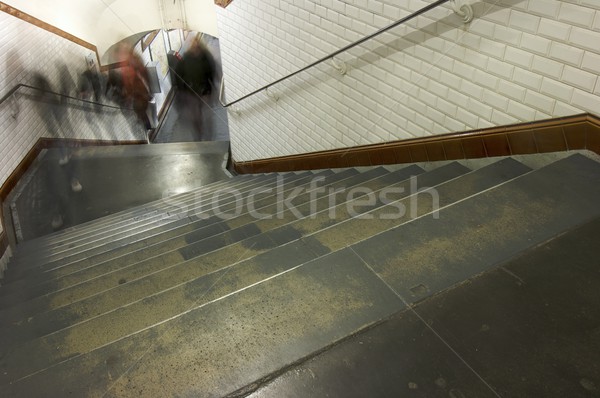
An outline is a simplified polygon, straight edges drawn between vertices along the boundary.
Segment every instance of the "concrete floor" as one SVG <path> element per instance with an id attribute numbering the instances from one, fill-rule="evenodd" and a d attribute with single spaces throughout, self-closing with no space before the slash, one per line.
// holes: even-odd
<path id="1" fill-rule="evenodd" d="M 226 109 L 221 106 L 218 101 L 218 93 L 214 91 L 209 95 L 199 96 L 187 90 L 178 90 L 175 94 L 172 106 L 170 110 L 167 114 L 153 142 L 157 143 L 180 142 L 215 141 L 229 141 L 227 114 Z"/>

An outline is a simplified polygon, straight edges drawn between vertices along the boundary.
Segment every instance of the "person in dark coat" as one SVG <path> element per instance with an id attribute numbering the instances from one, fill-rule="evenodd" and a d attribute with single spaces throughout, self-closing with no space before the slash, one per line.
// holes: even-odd
<path id="1" fill-rule="evenodd" d="M 178 75 L 183 81 L 184 88 L 187 88 L 199 95 L 207 95 L 211 93 L 212 89 L 212 83 L 215 72 L 215 63 L 213 58 L 206 46 L 196 37 L 192 43 L 189 49 L 184 53 L 183 58 L 179 63 L 176 71 Z"/>

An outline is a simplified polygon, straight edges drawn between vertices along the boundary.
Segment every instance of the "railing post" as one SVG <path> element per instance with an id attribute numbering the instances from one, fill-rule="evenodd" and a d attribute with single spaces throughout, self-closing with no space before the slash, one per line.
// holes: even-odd
<path id="1" fill-rule="evenodd" d="M 343 61 L 336 61 L 335 57 L 331 57 L 331 62 L 334 67 L 341 75 L 345 75 L 347 72 L 347 67 L 345 62 Z"/>

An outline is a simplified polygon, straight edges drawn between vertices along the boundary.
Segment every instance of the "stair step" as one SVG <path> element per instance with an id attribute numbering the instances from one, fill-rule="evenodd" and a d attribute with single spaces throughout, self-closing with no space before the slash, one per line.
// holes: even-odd
<path id="1" fill-rule="evenodd" d="M 21 257 L 31 257 L 41 252 L 41 255 L 52 254 L 77 247 L 80 241 L 96 236 L 101 236 L 123 229 L 131 229 L 132 225 L 143 224 L 163 217 L 175 208 L 192 207 L 200 195 L 206 196 L 223 189 L 247 189 L 276 180 L 276 175 L 239 180 L 235 179 L 228 180 L 224 185 L 219 183 L 157 201 L 130 209 L 116 215 L 111 215 L 72 227 L 68 232 L 59 231 L 53 234 L 22 244 L 24 250 L 19 251 L 17 259 Z M 309 172 L 302 175 L 296 175 L 289 179 L 290 181 L 309 176 Z"/>
<path id="2" fill-rule="evenodd" d="M 580 383 L 584 378 L 593 379 L 598 373 L 593 371 L 600 352 L 596 324 L 583 314 L 600 314 L 600 303 L 597 299 L 597 287 L 600 282 L 597 266 L 597 243 L 600 239 L 600 218 L 551 240 L 496 268 L 440 294 L 417 303 L 409 310 L 402 310 L 380 324 L 355 335 L 307 360 L 269 378 L 255 381 L 242 389 L 248 398 L 268 398 L 317 396 L 322 397 L 411 396 L 417 391 L 423 396 L 506 397 L 545 396 L 551 391 L 553 396 L 584 396 L 587 391 Z M 576 336 L 576 343 L 563 344 L 557 351 L 550 342 L 564 341 L 569 336 Z M 488 364 L 476 368 L 477 374 L 461 360 L 469 364 Z M 515 374 L 519 375 L 527 383 L 513 383 Z M 565 367 L 574 370 L 564 373 Z"/>
<path id="3" fill-rule="evenodd" d="M 114 391 L 117 396 L 121 393 L 118 378 L 126 368 L 131 368 L 132 381 L 143 370 L 150 379 L 164 368 L 168 368 L 175 378 L 162 378 L 158 384 L 163 391 L 149 391 L 142 385 L 135 387 L 136 394 L 143 396 L 166 396 L 177 390 L 177 386 L 170 383 L 186 378 L 184 385 L 198 396 L 224 396 L 227 391 L 237 389 L 258 378 L 264 371 L 275 372 L 282 362 L 292 362 L 305 352 L 312 352 L 347 334 L 355 332 L 372 323 L 372 317 L 386 317 L 404 306 L 377 278 L 364 268 L 358 259 L 346 250 L 290 271 L 278 277 L 278 283 L 262 283 L 211 304 L 194 309 L 187 314 L 108 345 L 85 355 L 77 354 L 66 362 L 53 354 L 61 350 L 51 341 L 45 350 L 28 359 L 23 356 L 14 359 L 6 357 L 2 360 L 4 369 L 11 370 L 6 374 L 0 374 L 0 382 L 7 393 L 14 392 L 18 396 L 24 391 L 38 397 L 42 384 L 45 391 L 52 391 L 59 395 L 64 394 L 102 396 L 116 382 Z M 81 384 L 80 370 L 97 368 L 92 378 Z M 153 364 L 159 356 L 163 362 L 149 371 L 145 364 Z M 59 362 L 49 369 L 46 355 Z M 46 370 L 32 375 L 31 369 Z M 295 348 L 289 345 L 290 341 L 298 342 Z M 54 378 L 61 373 L 60 384 Z M 307 318 L 312 320 L 310 325 L 304 325 Z M 340 324 L 333 319 L 344 319 Z M 108 366 L 108 371 L 98 371 Z M 70 378 L 77 374 L 80 378 Z"/>
<path id="4" fill-rule="evenodd" d="M 464 261 L 463 278 L 482 271 L 475 259 L 487 262 L 483 271 L 499 264 L 485 255 L 495 248 L 494 233 L 508 238 L 499 248 L 499 262 L 600 215 L 596 197 L 600 191 L 600 165 L 582 156 L 574 156 L 533 172 L 511 158 L 470 173 L 456 162 L 397 184 L 373 202 L 361 197 L 353 199 L 354 213 L 346 202 L 320 213 L 321 217 L 301 219 L 240 242 L 168 267 L 80 301 L 56 307 L 52 320 L 86 321 L 16 346 L 0 355 L 0 383 L 13 391 L 30 386 L 56 387 L 56 392 L 77 391 L 82 369 L 94 369 L 94 379 L 86 387 L 87 394 L 102 395 L 109 389 L 116 395 L 134 391 L 143 395 L 161 395 L 161 387 L 171 394 L 226 395 L 287 366 L 306 358 L 406 307 L 406 297 L 413 293 L 415 301 L 458 283 L 445 272 L 428 272 L 435 268 L 454 267 Z M 31 301 L 2 312 L 2 319 L 36 313 Z M 431 190 L 412 195 L 415 187 L 436 187 Z M 447 233 L 456 238 L 453 245 L 447 246 Z M 334 208 L 339 220 L 332 224 L 330 215 Z M 441 218 L 435 220 L 437 195 Z M 46 309 L 56 304 L 46 298 Z M 116 372 L 105 371 L 109 362 Z M 159 386 L 150 380 L 165 380 Z M 383 217 L 400 213 L 403 217 Z"/>
<path id="5" fill-rule="evenodd" d="M 600 164 L 578 154 L 540 169 L 521 178 L 505 183 L 501 188 L 483 192 L 476 197 L 456 203 L 438 220 L 431 218 L 422 218 L 403 228 L 399 228 L 381 233 L 353 246 L 353 250 L 397 293 L 411 303 L 433 294 L 509 260 L 533 245 L 538 245 L 571 228 L 586 222 L 600 215 L 600 209 L 597 205 L 600 194 Z"/>
<path id="6" fill-rule="evenodd" d="M 251 223 L 255 220 L 251 217 L 245 217 L 246 221 L 242 223 L 239 218 L 225 221 L 219 220 L 221 230 L 226 231 L 220 235 L 213 235 L 212 230 L 204 231 L 203 236 L 195 236 L 199 230 L 185 236 L 180 246 L 190 244 L 203 238 L 210 238 L 209 242 L 205 239 L 200 246 L 195 245 L 196 254 L 192 255 L 190 250 L 183 247 L 164 253 L 160 246 L 155 252 L 158 257 L 154 256 L 140 262 L 131 262 L 127 259 L 111 264 L 101 264 L 91 272 L 99 272 L 99 276 L 88 281 L 75 285 L 70 289 L 59 290 L 53 294 L 46 295 L 22 304 L 29 308 L 47 309 L 48 299 L 54 297 L 53 301 L 62 297 L 77 301 L 74 297 L 84 298 L 98 292 L 118 286 L 120 281 L 134 281 L 147 274 L 151 274 L 176 265 L 193 257 L 197 257 L 214 249 L 218 249 L 221 244 L 231 245 L 239 241 L 243 241 L 235 247 L 230 247 L 229 252 L 236 256 L 235 251 L 237 247 L 243 247 L 245 236 L 249 238 L 262 230 L 267 231 L 276 227 L 274 223 L 285 224 L 298 219 L 288 211 L 285 218 L 276 218 L 272 220 L 259 220 L 255 223 L 260 223 L 260 229 L 255 225 L 247 224 L 250 228 L 243 227 L 245 223 Z M 382 168 L 364 173 L 352 178 L 354 184 L 363 184 L 367 186 L 374 186 L 371 181 L 379 181 L 380 188 L 386 186 L 393 180 L 403 180 L 416 173 L 421 172 L 420 168 L 410 167 L 396 173 L 389 174 Z M 267 250 L 274 245 L 270 237 L 266 236 L 267 245 L 263 244 L 261 250 L 247 253 L 261 252 Z M 339 186 L 345 186 L 347 180 L 342 177 L 354 174 L 348 171 L 336 175 L 340 179 Z M 329 207 L 329 199 L 325 196 L 318 200 L 322 211 Z M 308 212 L 311 206 L 309 202 L 310 193 L 305 194 L 307 202 L 304 206 L 299 206 L 298 209 Z M 281 241 L 281 237 L 276 236 L 282 232 L 280 228 L 269 235 Z M 14 297 L 3 298 L 5 308 L 10 306 L 9 299 Z M 13 307 L 8 312 L 18 312 L 14 306 L 18 302 L 12 302 Z M 110 270 L 111 266 L 116 266 L 116 273 Z M 52 288 L 59 286 L 55 283 L 49 282 Z M 229 234 L 224 240 L 222 234 Z M 63 303 L 55 306 L 59 307 L 67 303 Z M 146 272 L 140 274 L 140 269 Z M 137 261 L 142 257 L 136 256 Z M 274 202 L 271 198 L 268 202 Z M 75 278 L 80 279 L 76 274 Z"/>
<path id="7" fill-rule="evenodd" d="M 231 222 L 226 222 L 220 217 L 215 216 L 211 219 L 198 220 L 187 225 L 186 232 L 170 238 L 171 234 L 161 234 L 156 236 L 156 243 L 152 245 L 149 239 L 144 239 L 143 245 L 118 246 L 120 250 L 104 251 L 98 255 L 87 257 L 82 260 L 71 262 L 62 261 L 50 263 L 44 266 L 45 272 L 36 274 L 26 279 L 21 279 L 5 286 L 0 291 L 0 298 L 12 295 L 22 300 L 77 284 L 128 265 L 161 255 L 181 248 L 204 238 L 221 236 L 228 231 L 236 234 L 230 239 L 246 237 L 261 231 L 251 225 L 238 231 L 232 231 Z M 312 191 L 320 184 L 336 184 L 343 186 L 350 184 L 357 184 L 383 174 L 385 169 L 378 169 L 367 173 L 359 174 L 354 170 L 350 170 L 340 173 L 311 179 L 311 183 L 315 182 L 315 188 L 308 186 L 304 195 L 304 200 L 308 201 L 313 196 Z M 267 192 L 269 196 L 260 201 L 256 195 L 257 201 L 255 205 L 256 211 L 264 211 L 264 207 L 277 200 L 277 196 Z M 241 226 L 252 223 L 256 218 L 245 213 L 236 218 L 236 226 Z M 281 195 L 290 191 L 294 192 L 294 186 L 287 191 L 282 191 Z M 276 216 L 277 208 L 270 213 Z M 41 283 L 45 286 L 35 286 Z M 58 282 L 55 278 L 62 278 Z"/>
<path id="8" fill-rule="evenodd" d="M 139 225 L 132 226 L 121 236 L 114 234 L 100 240 L 93 240 L 85 245 L 69 247 L 64 250 L 58 249 L 41 249 L 26 259 L 16 259 L 12 266 L 13 270 L 7 277 L 6 283 L 24 277 L 30 268 L 42 268 L 49 269 L 71 262 L 89 258 L 94 255 L 132 243 L 137 241 L 143 247 L 147 238 L 156 234 L 183 226 L 184 230 L 191 222 L 200 220 L 206 216 L 205 209 L 212 207 L 211 198 L 206 198 L 199 202 L 195 199 L 190 200 L 191 205 L 173 203 L 178 212 L 181 206 L 187 206 L 183 218 L 177 217 L 175 221 L 157 225 L 149 222 L 146 228 Z M 296 176 L 292 179 L 282 180 L 282 187 L 287 191 L 315 177 L 308 173 L 301 176 Z M 258 187 L 268 188 L 277 186 L 279 180 L 271 179 L 267 182 L 258 182 L 248 189 L 254 189 Z M 225 200 L 223 204 L 231 208 L 235 203 L 234 197 Z"/>
<path id="9" fill-rule="evenodd" d="M 171 200 L 184 200 L 189 197 L 193 197 L 196 192 L 211 192 L 220 187 L 240 185 L 244 185 L 260 178 L 255 176 L 242 176 L 234 178 L 215 182 L 197 188 L 190 191 L 169 196 L 168 198 L 159 199 L 142 205 L 136 206 L 93 220 L 59 230 L 51 234 L 22 242 L 18 246 L 25 248 L 30 247 L 34 249 L 46 245 L 61 245 L 73 236 L 77 236 L 84 232 L 95 231 L 98 226 L 105 225 L 113 225 L 123 221 L 127 221 L 138 216 L 144 216 L 149 210 L 153 210 L 159 207 L 166 199 Z M 267 176 L 261 176 L 262 179 L 267 179 Z"/>
<path id="10" fill-rule="evenodd" d="M 139 318 L 143 322 L 152 324 L 166 318 L 177 315 L 176 311 L 183 312 L 187 306 L 192 305 L 185 297 L 201 295 L 203 302 L 213 300 L 231 293 L 230 290 L 218 291 L 216 296 L 202 297 L 202 293 L 217 280 L 225 278 L 226 289 L 231 289 L 232 285 L 242 289 L 245 285 L 260 282 L 260 278 L 269 278 L 269 274 L 265 275 L 265 270 L 255 271 L 247 276 L 248 269 L 263 269 L 268 266 L 270 274 L 277 271 L 283 272 L 319 256 L 344 246 L 334 240 L 322 240 L 318 233 L 313 235 L 270 250 L 240 263 L 234 265 L 234 270 L 228 274 L 227 268 L 221 268 L 231 261 L 226 261 L 211 273 L 194 281 L 168 290 L 161 294 L 143 299 L 149 293 L 143 293 L 141 301 L 111 312 L 102 317 L 95 318 L 84 324 L 77 325 L 76 330 L 63 330 L 47 337 L 51 338 L 62 339 L 65 334 L 74 337 L 80 331 L 83 335 L 75 340 L 85 341 L 84 335 L 91 333 L 99 335 L 109 339 L 119 339 L 114 333 L 128 333 L 121 329 L 104 330 L 107 325 L 113 325 L 117 319 L 130 320 L 126 324 L 136 330 L 144 327 L 133 320 L 142 308 L 153 308 L 152 313 Z M 453 164 L 430 173 L 422 177 L 436 178 L 457 176 L 466 171 L 463 167 L 457 164 Z M 484 178 L 486 171 L 478 171 L 479 178 L 484 180 L 505 179 L 507 174 L 511 174 L 498 165 L 495 169 L 491 167 L 487 170 L 488 177 Z M 107 308 L 114 308 L 115 302 L 109 303 L 115 297 L 122 297 L 122 294 L 111 294 L 104 299 L 96 297 L 92 305 L 96 305 L 103 300 Z M 27 343 L 26 348 L 37 350 L 46 345 L 43 338 Z M 63 308 L 63 314 L 59 316 L 56 312 L 52 319 L 73 319 L 74 312 L 64 312 Z M 81 310 L 85 304 L 81 303 L 77 304 L 79 314 L 84 313 L 93 314 L 88 310 Z M 172 268 L 168 274 L 179 277 L 180 272 Z M 163 283 L 167 280 L 163 277 L 154 281 L 151 285 Z M 476 186 L 477 177 L 471 175 L 471 185 Z M 133 293 L 136 289 L 131 285 L 124 294 Z M 241 286 L 240 275 L 251 280 L 245 280 Z M 68 352 L 62 352 L 65 358 L 73 354 Z M 493 175 L 504 173 L 504 177 Z M 275 270 L 272 264 L 279 264 Z M 521 166 L 521 172 L 527 169 Z M 194 267 L 188 263 L 187 268 Z M 163 310 L 172 312 L 162 312 L 159 308 Z M 347 232 L 349 226 L 345 226 Z"/>

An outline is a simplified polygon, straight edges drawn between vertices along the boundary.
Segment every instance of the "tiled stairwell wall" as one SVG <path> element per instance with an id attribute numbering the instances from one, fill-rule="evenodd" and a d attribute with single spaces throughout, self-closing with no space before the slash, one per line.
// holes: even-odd
<path id="1" fill-rule="evenodd" d="M 32 81 L 32 73 L 37 72 L 44 74 L 55 88 L 61 86 L 61 77 L 67 76 L 67 85 L 71 87 L 70 95 L 76 96 L 75 86 L 79 75 L 86 68 L 86 56 L 91 55 L 91 51 L 59 36 L 6 13 L 0 11 L 0 97 L 20 83 L 34 85 Z M 41 117 L 39 103 L 33 97 L 34 91 L 27 89 L 20 89 L 14 97 L 0 105 L 0 186 L 4 183 L 29 151 L 41 137 L 55 137 L 54 132 L 48 131 Z M 139 140 L 145 138 L 145 131 L 138 125 L 133 112 L 123 112 L 112 109 L 105 109 L 95 113 L 89 113 L 89 106 L 68 106 L 65 118 L 69 127 L 60 132 L 59 136 L 68 138 L 100 140 Z M 61 74 L 56 65 L 66 65 L 67 74 Z"/>
<path id="2" fill-rule="evenodd" d="M 588 112 L 600 115 L 600 0 L 467 0 L 475 9 L 475 19 L 466 26 L 447 4 L 337 57 L 347 62 L 348 72 L 342 76 L 327 62 L 270 89 L 278 100 L 261 93 L 236 105 L 238 113 L 230 112 L 230 133 L 234 160 L 242 161 L 468 130 Z M 233 100 L 304 66 L 431 3 L 418 0 L 247 0 L 232 3 L 227 9 L 217 9 L 227 100 Z"/>

